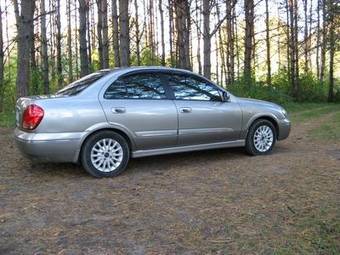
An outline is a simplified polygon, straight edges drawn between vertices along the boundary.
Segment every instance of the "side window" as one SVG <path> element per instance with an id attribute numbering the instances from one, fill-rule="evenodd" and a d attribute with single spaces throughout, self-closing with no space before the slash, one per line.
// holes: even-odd
<path id="1" fill-rule="evenodd" d="M 104 95 L 104 99 L 166 99 L 165 89 L 162 85 L 162 80 L 161 75 L 150 73 L 148 74 L 144 73 L 142 74 L 135 74 L 120 78 L 113 83 L 107 90 Z"/>
<path id="2" fill-rule="evenodd" d="M 192 100 L 215 101 L 221 101 L 221 97 L 217 88 L 205 81 L 205 80 L 194 77 L 189 76 L 175 75 L 169 75 L 169 83 L 174 93 L 175 99 L 180 100 Z"/>

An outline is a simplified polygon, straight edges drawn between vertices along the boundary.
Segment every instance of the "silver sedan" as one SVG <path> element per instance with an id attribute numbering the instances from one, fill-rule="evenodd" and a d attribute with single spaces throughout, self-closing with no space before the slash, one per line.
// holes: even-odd
<path id="1" fill-rule="evenodd" d="M 254 155 L 268 154 L 272 149 L 276 141 L 287 138 L 290 131 L 290 123 L 286 111 L 278 105 L 268 102 L 237 97 L 203 77 L 185 70 L 157 67 L 134 67 L 118 69 L 98 71 L 72 83 L 54 95 L 21 98 L 17 101 L 15 139 L 20 150 L 29 158 L 41 161 L 81 163 L 90 174 L 96 177 L 116 176 L 125 170 L 130 158 L 198 150 L 234 147 L 244 147 L 249 154 Z"/>

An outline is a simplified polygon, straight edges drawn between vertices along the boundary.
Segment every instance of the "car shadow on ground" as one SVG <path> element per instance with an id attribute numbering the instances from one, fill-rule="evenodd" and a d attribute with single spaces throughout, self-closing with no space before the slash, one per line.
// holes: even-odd
<path id="1" fill-rule="evenodd" d="M 250 156 L 246 153 L 244 148 L 227 148 L 223 149 L 217 149 L 201 151 L 187 152 L 138 158 L 132 158 L 129 163 L 127 170 L 122 175 L 126 176 L 133 175 L 137 173 L 141 173 L 161 174 L 174 169 L 184 166 L 188 167 L 196 165 L 204 165 L 209 164 L 209 162 L 224 160 L 231 160 L 240 159 L 247 160 Z M 31 173 L 39 175 L 60 176 L 66 177 L 93 178 L 82 168 L 81 164 L 63 163 L 47 163 L 31 162 L 30 166 L 27 170 Z M 287 148 L 280 146 L 276 146 L 273 150 L 272 154 L 279 154 L 288 152 Z"/>

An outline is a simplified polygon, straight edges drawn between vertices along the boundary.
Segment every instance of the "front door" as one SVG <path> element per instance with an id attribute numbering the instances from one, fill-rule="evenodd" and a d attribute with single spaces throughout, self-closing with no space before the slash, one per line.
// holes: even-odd
<path id="1" fill-rule="evenodd" d="M 173 92 L 174 100 L 177 109 L 179 122 L 179 128 L 178 132 L 179 136 L 178 141 L 179 145 L 190 145 L 232 141 L 239 139 L 240 135 L 242 118 L 241 110 L 237 102 L 230 101 L 226 102 L 222 100 L 221 91 L 215 86 L 200 77 L 179 75 L 170 75 L 168 84 Z"/>

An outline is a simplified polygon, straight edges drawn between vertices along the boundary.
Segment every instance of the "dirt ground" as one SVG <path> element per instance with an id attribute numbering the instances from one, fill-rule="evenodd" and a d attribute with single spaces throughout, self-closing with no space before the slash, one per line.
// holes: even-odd
<path id="1" fill-rule="evenodd" d="M 20 155 L 13 142 L 11 129 L 0 128 L 0 254 L 293 254 L 327 254 L 339 251 L 340 243 L 339 229 L 340 209 L 340 142 L 316 140 L 307 132 L 332 118 L 327 114 L 317 118 L 294 124 L 290 138 L 279 142 L 270 156 L 248 157 L 242 149 L 224 149 L 145 158 L 132 160 L 126 172 L 117 178 L 97 179 L 90 177 L 81 167 L 70 164 L 32 164 Z"/>

